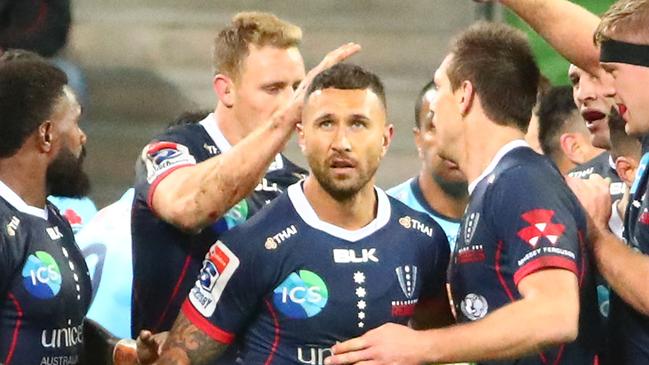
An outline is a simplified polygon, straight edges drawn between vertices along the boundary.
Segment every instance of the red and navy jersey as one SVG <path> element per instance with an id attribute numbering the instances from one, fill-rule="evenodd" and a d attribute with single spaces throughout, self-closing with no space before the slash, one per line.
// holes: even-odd
<path id="1" fill-rule="evenodd" d="M 611 345 L 610 349 L 611 357 L 621 364 L 639 365 L 649 363 L 649 318 L 632 308 L 613 292 L 611 296 L 611 308 L 609 318 Z M 649 255 L 649 199 L 647 191 L 647 183 L 649 179 L 649 171 L 646 167 L 649 163 L 649 153 L 645 153 L 640 162 L 633 185 L 630 191 L 631 195 L 628 209 L 626 214 L 624 235 L 628 245 L 634 250 L 645 255 Z"/>
<path id="2" fill-rule="evenodd" d="M 75 243 L 73 233 L 69 224 L 48 201 L 45 210 L 30 206 L 0 181 L 0 364 L 9 365 L 48 364 L 80 364 L 83 345 L 83 321 L 91 300 L 91 286 L 87 268 L 84 259 Z"/>
<path id="3" fill-rule="evenodd" d="M 277 155 L 261 182 L 249 196 L 237 204 L 211 226 L 196 234 L 184 232 L 158 218 L 151 206 L 151 198 L 159 183 L 172 171 L 199 163 L 229 150 L 231 146 L 218 128 L 214 115 L 210 114 L 206 119 L 196 124 L 179 126 L 168 130 L 157 137 L 143 149 L 136 168 L 135 195 L 133 205 L 131 225 L 133 242 L 133 259 L 132 334 L 136 337 L 141 329 L 149 329 L 155 332 L 169 330 L 179 311 L 181 305 L 194 281 L 194 273 L 199 271 L 205 253 L 220 234 L 243 222 L 276 197 L 288 186 L 303 178 L 307 172 L 292 163 L 281 155 Z"/>
<path id="4" fill-rule="evenodd" d="M 450 254 L 446 235 L 441 227 L 425 213 L 417 212 L 376 188 L 378 202 L 377 217 L 369 224 L 358 230 L 349 231 L 320 220 L 303 193 L 302 183 L 290 187 L 288 191 L 250 220 L 222 236 L 210 249 L 203 262 L 203 267 L 182 309 L 186 317 L 216 341 L 229 344 L 237 337 L 242 364 L 322 364 L 334 343 L 357 336 L 388 322 L 407 324 L 418 301 L 446 296 L 445 287 L 447 265 Z"/>
<path id="5" fill-rule="evenodd" d="M 452 256 L 449 277 L 455 307 L 459 323 L 480 320 L 499 308 L 522 298 L 517 286 L 526 276 L 545 269 L 559 269 L 571 271 L 578 279 L 580 290 L 580 304 L 579 337 L 575 342 L 545 351 L 536 355 L 511 361 L 493 362 L 499 364 L 592 364 L 601 343 L 598 337 L 600 320 L 597 311 L 596 295 L 589 262 L 583 240 L 586 236 L 586 218 L 580 204 L 550 160 L 535 153 L 524 141 L 514 141 L 504 146 L 481 176 L 470 185 L 470 201 L 461 225 L 457 246 Z"/>

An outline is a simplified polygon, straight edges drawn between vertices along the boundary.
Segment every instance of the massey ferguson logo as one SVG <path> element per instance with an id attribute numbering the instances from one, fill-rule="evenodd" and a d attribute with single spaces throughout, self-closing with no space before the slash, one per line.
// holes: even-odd
<path id="1" fill-rule="evenodd" d="M 479 221 L 480 217 L 480 213 L 476 212 L 472 212 L 468 217 L 466 221 L 466 225 L 464 227 L 464 240 L 467 245 L 472 239 Z"/>
<path id="2" fill-rule="evenodd" d="M 417 266 L 411 265 L 403 265 L 405 266 L 400 266 L 395 269 L 396 274 L 402 291 L 407 298 L 410 299 L 413 297 L 415 291 L 417 276 Z"/>
<path id="3" fill-rule="evenodd" d="M 535 209 L 522 214 L 522 219 L 531 225 L 518 231 L 518 236 L 523 240 L 527 242 L 531 247 L 535 248 L 539 240 L 543 237 L 547 238 L 553 246 L 557 242 L 559 238 L 565 231 L 565 226 L 551 221 L 555 213 L 553 210 L 539 209 Z"/>
<path id="4" fill-rule="evenodd" d="M 333 249 L 333 258 L 335 263 L 361 263 L 374 262 L 378 264 L 379 260 L 376 256 L 376 249 L 374 248 L 367 249 L 363 248 L 359 254 L 353 249 Z"/>

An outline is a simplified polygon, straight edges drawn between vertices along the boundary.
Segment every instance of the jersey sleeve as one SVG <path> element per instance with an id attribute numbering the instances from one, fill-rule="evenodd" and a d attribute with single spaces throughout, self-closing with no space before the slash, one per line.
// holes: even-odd
<path id="1" fill-rule="evenodd" d="M 583 271 L 582 242 L 586 226 L 585 217 L 581 207 L 572 193 L 559 176 L 544 176 L 543 172 L 518 166 L 509 170 L 497 178 L 491 195 L 486 204 L 488 215 L 492 217 L 497 241 L 496 264 L 502 265 L 501 270 L 512 273 L 516 286 L 526 276 L 544 269 L 563 269 L 571 271 L 580 278 Z"/>
<path id="2" fill-rule="evenodd" d="M 450 247 L 445 230 L 431 218 L 426 223 L 433 227 L 433 235 L 426 246 L 427 256 L 431 258 L 428 267 L 427 277 L 422 278 L 422 286 L 421 299 L 427 299 L 436 298 L 441 295 L 446 296 L 445 286 L 447 281 L 447 273 L 450 257 Z"/>
<path id="3" fill-rule="evenodd" d="M 206 255 L 198 278 L 187 299 L 182 306 L 183 313 L 190 321 L 213 339 L 224 344 L 230 344 L 255 314 L 260 303 L 266 292 L 266 283 L 271 275 L 266 275 L 264 269 L 277 265 L 263 265 L 263 258 L 255 252 L 254 245 L 242 244 L 232 239 L 227 239 L 231 232 L 228 232 L 212 246 Z"/>
<path id="4" fill-rule="evenodd" d="M 137 161 L 135 186 L 137 198 L 146 202 L 149 208 L 152 208 L 152 197 L 159 183 L 172 172 L 180 168 L 191 166 L 196 164 L 196 151 L 193 151 L 192 143 L 187 136 L 176 134 L 169 132 L 148 144 L 143 148 Z"/>

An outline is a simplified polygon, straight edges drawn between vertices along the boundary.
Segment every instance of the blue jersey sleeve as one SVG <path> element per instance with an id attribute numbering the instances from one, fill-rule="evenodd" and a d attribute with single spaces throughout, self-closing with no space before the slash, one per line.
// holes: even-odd
<path id="1" fill-rule="evenodd" d="M 554 268 L 569 270 L 579 277 L 583 271 L 582 239 L 585 235 L 586 223 L 582 209 L 567 186 L 558 174 L 549 176 L 535 169 L 518 166 L 509 170 L 495 179 L 486 209 L 492 221 L 498 243 L 496 255 L 502 265 L 502 271 L 512 273 L 516 286 L 526 276 L 543 269 Z"/>
<path id="2" fill-rule="evenodd" d="M 240 244 L 232 239 L 227 239 L 233 235 L 226 234 L 211 247 L 205 258 L 198 278 L 182 308 L 183 313 L 195 325 L 215 340 L 225 344 L 231 343 L 235 337 L 245 326 L 256 312 L 257 308 L 266 292 L 265 286 L 268 276 L 262 270 L 270 265 L 263 265 L 258 251 L 254 251 L 254 245 L 246 244 Z"/>

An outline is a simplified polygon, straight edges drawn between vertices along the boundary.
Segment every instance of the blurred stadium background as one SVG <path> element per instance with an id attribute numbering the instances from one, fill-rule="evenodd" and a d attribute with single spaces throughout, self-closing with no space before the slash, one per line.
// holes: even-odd
<path id="1" fill-rule="evenodd" d="M 412 139 L 414 99 L 419 89 L 428 81 L 445 53 L 449 39 L 455 33 L 480 18 L 503 20 L 524 28 L 515 17 L 492 4 L 480 5 L 467 0 L 238 0 L 86 0 L 74 2 L 74 24 L 66 54 L 81 66 L 86 75 L 91 102 L 82 125 L 89 137 L 87 168 L 94 185 L 92 197 L 100 208 L 115 200 L 132 184 L 134 162 L 143 145 L 157 132 L 161 130 L 184 110 L 213 109 L 216 101 L 211 90 L 211 42 L 217 31 L 238 11 L 249 10 L 270 11 L 301 26 L 304 31 L 302 50 L 308 69 L 316 64 L 326 52 L 345 42 L 354 41 L 363 45 L 363 52 L 351 61 L 367 67 L 380 75 L 386 84 L 390 118 L 396 128 L 395 140 L 379 171 L 377 183 L 385 189 L 417 173 L 419 164 Z M 566 83 L 567 65 L 538 37 L 530 36 L 545 73 L 555 82 Z M 599 13 L 609 6 L 614 0 L 583 0 L 578 2 Z M 289 156 L 301 165 L 305 164 L 293 140 L 286 149 Z"/>

